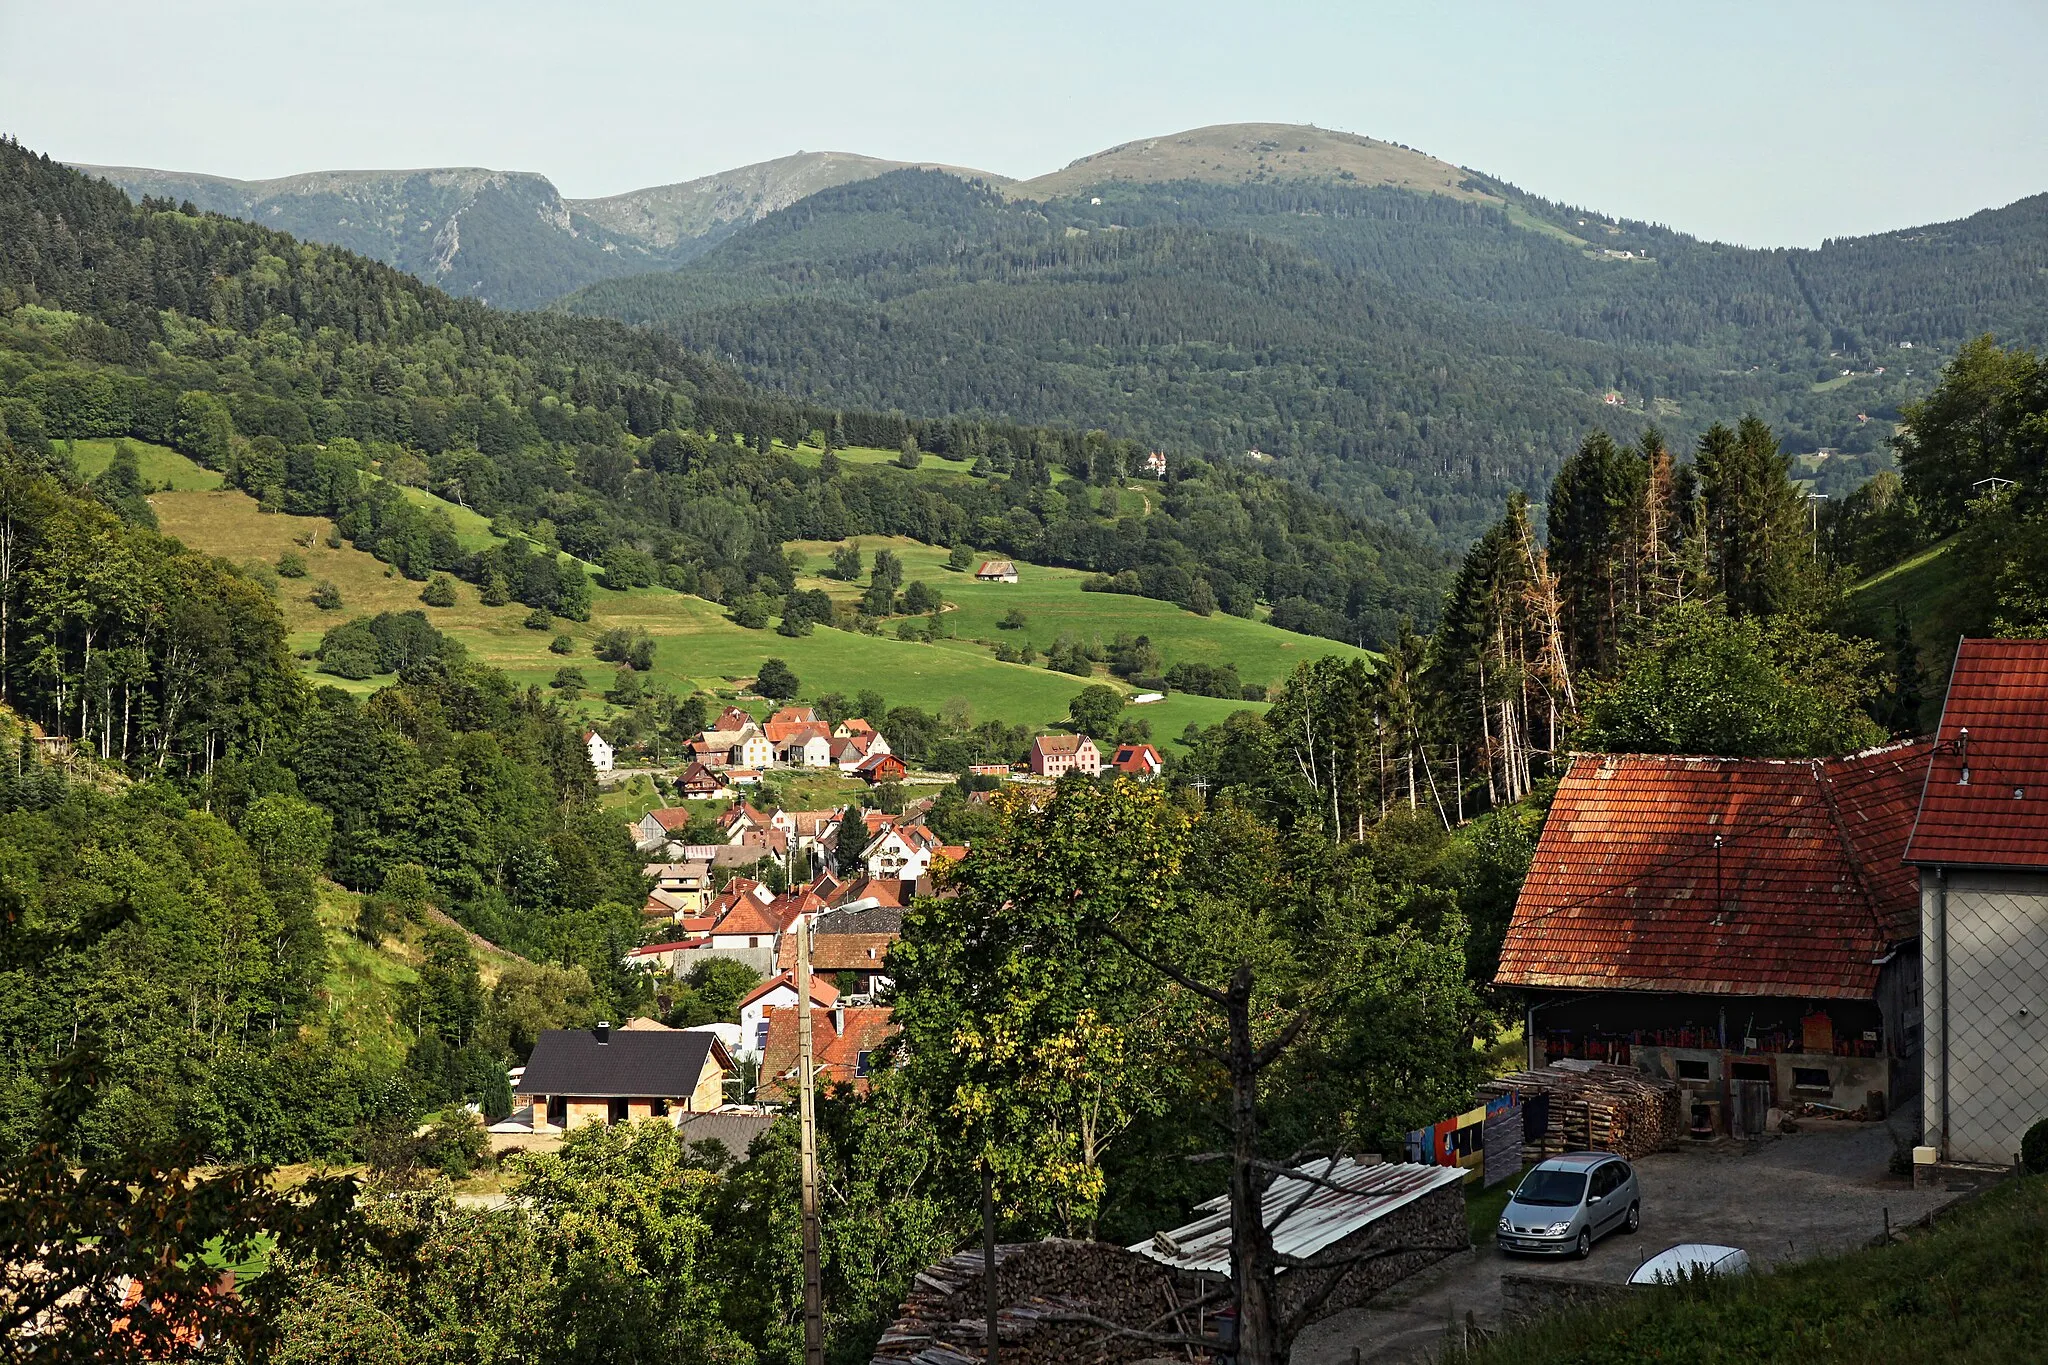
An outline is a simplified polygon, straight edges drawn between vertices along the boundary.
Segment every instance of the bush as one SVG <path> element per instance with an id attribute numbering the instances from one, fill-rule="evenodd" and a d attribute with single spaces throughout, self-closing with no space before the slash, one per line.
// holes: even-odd
<path id="1" fill-rule="evenodd" d="M 550 642 L 548 649 L 553 654 L 565 656 L 574 653 L 575 643 L 573 637 L 567 634 L 558 634 Z"/>
<path id="2" fill-rule="evenodd" d="M 925 581 L 918 580 L 910 583 L 902 594 L 902 609 L 908 614 L 923 615 L 940 609 L 943 604 L 941 595 Z"/>
<path id="3" fill-rule="evenodd" d="M 555 691 L 572 694 L 583 692 L 587 685 L 587 681 L 582 671 L 577 667 L 566 666 L 558 669 L 550 683 L 550 687 Z"/>
<path id="4" fill-rule="evenodd" d="M 1171 690 L 1198 695 L 1236 700 L 1249 698 L 1248 689 L 1241 681 L 1233 665 L 1216 666 L 1202 663 L 1184 662 L 1174 664 L 1163 676 Z M 1263 700 L 1264 694 L 1261 688 L 1257 699 Z"/>
<path id="5" fill-rule="evenodd" d="M 972 548 L 963 542 L 951 546 L 946 565 L 954 571 L 964 571 L 973 567 L 975 562 L 975 553 Z"/>
<path id="6" fill-rule="evenodd" d="M 2048 1174 L 2048 1118 L 2044 1118 L 2033 1125 L 2027 1130 L 2022 1139 L 2020 1154 L 2023 1167 L 2031 1174 Z"/>
<path id="7" fill-rule="evenodd" d="M 343 608 L 343 599 L 337 587 L 331 581 L 323 580 L 309 596 L 309 602 L 321 611 L 337 611 Z"/>
<path id="8" fill-rule="evenodd" d="M 1025 628 L 1028 624 L 1028 618 L 1021 609 L 1013 607 L 1006 612 L 997 622 L 998 629 L 1015 630 Z"/>
<path id="9" fill-rule="evenodd" d="M 291 579 L 305 578 L 308 571 L 304 557 L 293 551 L 287 551 L 280 555 L 275 565 L 275 570 L 280 577 Z"/>
<path id="10" fill-rule="evenodd" d="M 523 624 L 526 629 L 537 631 L 551 631 L 554 626 L 554 615 L 545 607 L 535 607 L 524 619 Z"/>

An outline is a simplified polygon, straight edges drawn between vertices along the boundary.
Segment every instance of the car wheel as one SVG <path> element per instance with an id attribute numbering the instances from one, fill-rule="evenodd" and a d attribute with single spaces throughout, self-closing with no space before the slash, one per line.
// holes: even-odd
<path id="1" fill-rule="evenodd" d="M 1633 1234 L 1639 1230 L 1641 1223 L 1640 1209 L 1639 1204 L 1631 1204 L 1628 1210 L 1624 1225 L 1626 1232 Z"/>
<path id="2" fill-rule="evenodd" d="M 1574 1254 L 1577 1259 L 1583 1260 L 1589 1257 L 1593 1241 L 1590 1228 L 1581 1231 L 1574 1248 Z"/>

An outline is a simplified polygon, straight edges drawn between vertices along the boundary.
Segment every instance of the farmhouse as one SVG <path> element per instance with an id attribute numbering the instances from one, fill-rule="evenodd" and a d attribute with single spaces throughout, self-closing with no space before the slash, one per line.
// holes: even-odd
<path id="1" fill-rule="evenodd" d="M 771 767 L 776 759 L 775 745 L 759 727 L 749 725 L 739 732 L 728 752 L 728 762 L 733 768 L 759 770 Z"/>
<path id="2" fill-rule="evenodd" d="M 2048 1114 L 2048 640 L 1965 640 L 1959 647 L 1905 858 L 1917 874 L 1926 994 L 1922 1140 L 1947 1160 L 2009 1164 L 2027 1128 Z"/>
<path id="3" fill-rule="evenodd" d="M 595 731 L 591 730 L 584 733 L 583 740 L 590 763 L 594 772 L 601 774 L 614 771 L 614 747 Z"/>
<path id="4" fill-rule="evenodd" d="M 981 563 L 976 572 L 977 580 L 987 582 L 1015 583 L 1019 581 L 1019 575 L 1014 563 L 1008 560 L 986 560 Z"/>
<path id="5" fill-rule="evenodd" d="M 541 1031 L 516 1089 L 523 1102 L 533 1105 L 534 1130 L 567 1128 L 586 1123 L 616 1123 L 714 1110 L 723 1102 L 723 1083 L 733 1067 L 724 1047 L 713 1034 L 678 1030 L 613 1030 L 607 1022 L 588 1029 Z"/>
<path id="6" fill-rule="evenodd" d="M 794 724 L 817 723 L 819 719 L 814 708 L 807 706 L 791 706 L 778 709 L 771 714 L 766 724 Z"/>
<path id="7" fill-rule="evenodd" d="M 1507 932 L 1496 982 L 1528 993 L 1526 1032 L 1532 1068 L 1567 1057 L 1629 1065 L 1680 1083 L 1689 1117 L 1737 1133 L 1761 1133 L 1769 1109 L 1808 1099 L 1847 1110 L 1883 1108 L 1917 1087 L 1920 1041 L 1919 899 L 1915 875 L 1901 860 L 1928 758 L 1929 742 L 1916 739 L 1836 760 L 1787 760 L 1579 755 L 1561 783 Z"/>
<path id="8" fill-rule="evenodd" d="M 776 758 L 786 766 L 821 768 L 832 764 L 832 740 L 828 729 L 823 723 L 814 721 L 782 722 L 770 721 L 762 729 L 773 746 Z"/>
<path id="9" fill-rule="evenodd" d="M 1059 777 L 1071 772 L 1079 772 L 1092 777 L 1098 775 L 1102 767 L 1100 754 L 1093 740 L 1085 735 L 1041 735 L 1033 739 L 1027 761 L 1032 773 L 1048 777 Z"/>
<path id="10" fill-rule="evenodd" d="M 876 836 L 861 853 L 869 877 L 913 881 L 925 875 L 942 842 L 933 831 L 921 824 L 892 824 Z"/>

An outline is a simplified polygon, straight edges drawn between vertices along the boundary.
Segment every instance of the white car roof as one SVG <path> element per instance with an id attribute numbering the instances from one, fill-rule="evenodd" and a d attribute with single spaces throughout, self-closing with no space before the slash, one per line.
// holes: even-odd
<path id="1" fill-rule="evenodd" d="M 1748 1255 L 1740 1248 L 1711 1244 L 1681 1244 L 1672 1247 L 1645 1261 L 1630 1277 L 1628 1284 L 1641 1285 L 1675 1282 L 1690 1273 L 1723 1274 L 1740 1273 L 1748 1268 Z"/>

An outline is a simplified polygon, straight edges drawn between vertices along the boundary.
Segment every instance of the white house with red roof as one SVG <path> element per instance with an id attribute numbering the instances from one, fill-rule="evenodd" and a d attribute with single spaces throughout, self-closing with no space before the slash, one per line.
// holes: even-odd
<path id="1" fill-rule="evenodd" d="M 614 748 L 604 737 L 594 730 L 584 732 L 583 740 L 590 763 L 594 772 L 601 774 L 613 771 L 615 754 Z"/>
<path id="2" fill-rule="evenodd" d="M 671 838 L 680 835 L 691 819 L 691 813 L 686 807 L 652 809 L 630 825 L 637 849 L 646 850 L 655 848 Z"/>
<path id="3" fill-rule="evenodd" d="M 2048 639 L 1964 639 L 1959 646 L 1904 859 L 1918 874 L 1922 972 L 1925 984 L 1922 1096 L 1923 1142 L 1945 1160 L 2010 1165 L 2028 1128 L 2048 1115 Z"/>
<path id="4" fill-rule="evenodd" d="M 773 1007 L 789 1007 L 796 1004 L 798 996 L 793 972 L 783 972 L 769 978 L 740 1002 L 739 1011 L 742 1050 L 757 1055 L 766 1043 L 766 1024 L 764 1011 Z M 829 1009 L 839 1000 L 839 993 L 830 978 L 814 973 L 811 980 L 811 999 L 816 1008 Z"/>
<path id="5" fill-rule="evenodd" d="M 1158 750 L 1149 743 L 1121 744 L 1116 750 L 1108 766 L 1117 774 L 1143 779 L 1155 778 L 1163 772 L 1163 760 Z"/>

